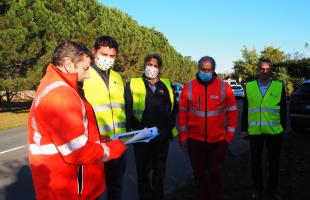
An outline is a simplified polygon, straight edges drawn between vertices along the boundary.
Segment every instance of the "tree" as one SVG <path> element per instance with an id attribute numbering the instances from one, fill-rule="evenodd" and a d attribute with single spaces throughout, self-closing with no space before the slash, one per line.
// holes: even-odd
<path id="1" fill-rule="evenodd" d="M 54 50 L 58 43 L 65 40 L 71 40 L 84 43 L 91 49 L 95 38 L 104 35 L 109 35 L 116 38 L 120 45 L 118 58 L 116 61 L 115 69 L 120 72 L 123 78 L 127 81 L 132 77 L 140 76 L 143 71 L 143 60 L 146 55 L 152 53 L 158 53 L 162 56 L 165 66 L 161 75 L 168 77 L 173 81 L 184 82 L 191 80 L 195 75 L 196 69 L 196 63 L 189 58 L 181 55 L 169 44 L 167 38 L 161 33 L 154 28 L 149 28 L 139 25 L 136 21 L 126 14 L 116 9 L 109 8 L 101 4 L 96 0 L 81 1 L 77 0 L 20 0 L 18 1 L 8 0 L 0 3 L 0 91 L 5 91 L 12 96 L 16 91 L 35 88 L 39 81 L 45 68 L 50 61 Z"/>
<path id="2" fill-rule="evenodd" d="M 273 64 L 273 71 L 272 78 L 283 82 L 285 86 L 287 94 L 289 95 L 293 92 L 294 88 L 296 88 L 306 79 L 310 79 L 310 58 L 305 58 L 298 56 L 290 56 L 289 54 L 285 54 L 283 51 L 278 48 L 275 48 L 271 46 L 266 46 L 264 50 L 257 54 L 255 49 L 249 50 L 245 47 L 241 50 L 242 52 L 242 58 L 234 62 L 234 71 L 236 76 L 248 81 L 254 79 L 256 74 L 257 62 L 261 59 L 269 59 Z"/>
<path id="3" fill-rule="evenodd" d="M 245 47 L 241 50 L 242 54 L 242 59 L 240 59 L 236 61 L 234 61 L 234 67 L 235 75 L 245 80 L 253 79 L 255 77 L 256 73 L 256 68 L 258 60 L 258 55 L 255 48 L 254 48 L 251 50 L 250 50 Z"/>

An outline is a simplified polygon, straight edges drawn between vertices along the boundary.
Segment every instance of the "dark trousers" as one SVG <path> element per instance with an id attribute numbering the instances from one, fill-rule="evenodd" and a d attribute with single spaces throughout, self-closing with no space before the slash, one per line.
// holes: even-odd
<path id="1" fill-rule="evenodd" d="M 148 143 L 138 143 L 134 144 L 135 159 L 138 180 L 138 184 L 139 200 L 162 200 L 164 195 L 164 184 L 165 170 L 168 151 L 169 145 L 169 138 L 161 138 L 159 137 Z"/>
<path id="2" fill-rule="evenodd" d="M 265 142 L 266 144 L 269 164 L 268 169 L 268 174 L 269 174 L 268 178 L 267 189 L 273 189 L 277 187 L 278 183 L 279 166 L 280 152 L 282 144 L 282 134 L 277 135 L 261 135 L 249 136 L 250 146 L 251 150 L 252 172 L 252 177 L 254 182 L 254 186 L 258 191 L 262 191 L 263 187 L 262 156 L 264 144 Z"/>
<path id="3" fill-rule="evenodd" d="M 224 159 L 228 148 L 228 143 L 224 140 L 217 142 L 213 143 L 203 142 L 196 140 L 192 139 L 188 139 L 187 145 L 195 180 L 196 189 L 198 200 L 217 200 L 221 199 L 222 185 L 221 173 Z"/>
<path id="4" fill-rule="evenodd" d="M 121 200 L 122 198 L 121 193 L 122 195 L 122 190 L 123 176 L 125 172 L 126 164 L 126 153 L 124 153 L 120 158 L 111 160 L 104 165 L 105 167 L 105 173 L 107 190 L 107 199 L 110 200 Z"/>

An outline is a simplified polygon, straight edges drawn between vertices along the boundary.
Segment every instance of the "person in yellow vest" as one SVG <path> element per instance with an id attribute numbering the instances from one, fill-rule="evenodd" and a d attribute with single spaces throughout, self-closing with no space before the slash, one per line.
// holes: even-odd
<path id="1" fill-rule="evenodd" d="M 146 55 L 144 63 L 145 71 L 142 77 L 138 78 L 134 78 L 126 85 L 125 94 L 127 123 L 126 125 L 127 131 L 134 130 L 139 130 L 145 128 L 157 127 L 158 129 L 159 135 L 149 142 L 142 142 L 134 144 L 135 159 L 138 181 L 139 200 L 163 200 L 164 182 L 165 170 L 169 144 L 169 139 L 173 138 L 177 133 L 174 128 L 176 115 L 176 107 L 173 91 L 169 79 L 159 78 L 160 71 L 162 66 L 162 58 L 157 54 L 151 54 L 147 56 Z"/>
<path id="2" fill-rule="evenodd" d="M 101 141 L 109 141 L 113 139 L 114 134 L 125 133 L 126 131 L 126 123 L 123 81 L 120 74 L 111 69 L 114 63 L 118 50 L 118 44 L 115 39 L 109 36 L 103 36 L 96 39 L 93 49 L 94 61 L 89 70 L 90 78 L 85 81 L 83 87 L 86 98 L 92 106 L 95 113 Z M 125 171 L 126 163 L 126 154 L 123 154 L 120 158 L 109 161 L 105 165 L 105 172 L 107 188 L 107 194 L 108 200 L 121 200 L 123 176 Z"/>
<path id="3" fill-rule="evenodd" d="M 281 82 L 272 80 L 270 78 L 272 68 L 272 64 L 268 59 L 263 59 L 259 61 L 257 70 L 258 78 L 257 80 L 246 83 L 246 97 L 244 101 L 242 120 L 241 136 L 249 138 L 251 152 L 252 174 L 254 185 L 254 190 L 252 194 L 252 199 L 261 199 L 263 195 L 263 190 L 262 161 L 262 155 L 264 143 L 266 143 L 269 163 L 269 175 L 266 190 L 267 195 L 277 200 L 281 199 L 278 189 L 278 184 L 279 164 L 283 133 L 285 132 L 287 119 L 286 118 L 286 95 L 284 86 Z"/>

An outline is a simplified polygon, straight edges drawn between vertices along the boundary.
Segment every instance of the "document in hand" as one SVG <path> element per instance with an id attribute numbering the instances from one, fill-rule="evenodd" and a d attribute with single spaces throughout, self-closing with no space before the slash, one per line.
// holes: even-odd
<path id="1" fill-rule="evenodd" d="M 148 142 L 150 141 L 158 135 L 158 131 L 157 127 L 154 127 L 150 128 L 145 128 L 141 130 L 133 131 L 114 135 L 114 139 L 118 139 L 122 140 L 125 144 L 129 144 L 139 142 Z"/>

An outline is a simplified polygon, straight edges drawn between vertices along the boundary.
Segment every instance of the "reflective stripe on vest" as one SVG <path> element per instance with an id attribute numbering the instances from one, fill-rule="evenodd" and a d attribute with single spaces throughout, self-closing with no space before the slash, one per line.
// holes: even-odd
<path id="1" fill-rule="evenodd" d="M 126 122 L 115 122 L 113 126 L 113 124 L 109 125 L 105 125 L 99 126 L 99 131 L 102 132 L 106 132 L 113 131 L 115 129 L 119 129 L 126 128 Z"/>
<path id="2" fill-rule="evenodd" d="M 103 105 L 99 105 L 93 106 L 93 110 L 96 112 L 102 112 L 107 110 L 111 110 L 113 108 L 119 108 L 124 109 L 125 107 L 125 105 L 120 103 L 110 103 L 112 104 Z"/>
<path id="3" fill-rule="evenodd" d="M 132 95 L 133 101 L 133 112 L 136 119 L 140 122 L 141 122 L 144 110 L 146 110 L 145 109 L 146 89 L 145 84 L 142 78 L 132 78 L 130 81 L 130 90 Z M 174 95 L 173 90 L 171 87 L 171 82 L 167 79 L 161 78 L 160 80 L 163 82 L 168 90 L 171 103 L 171 111 L 173 110 L 174 102 Z M 179 135 L 176 129 L 177 128 L 173 128 L 172 132 L 173 136 Z"/>
<path id="4" fill-rule="evenodd" d="M 34 131 L 34 135 L 33 138 L 34 144 L 29 144 L 29 151 L 34 155 L 51 155 L 55 154 L 60 153 L 64 156 L 68 155 L 73 152 L 81 148 L 85 145 L 88 140 L 88 121 L 84 104 L 81 99 L 82 109 L 83 119 L 83 123 L 85 132 L 81 135 L 62 145 L 56 147 L 53 143 L 42 145 L 40 143 L 42 136 L 40 132 L 38 131 L 37 124 L 34 113 L 32 113 L 32 116 L 31 125 Z M 32 106 L 32 110 L 36 108 L 40 103 L 44 96 L 54 89 L 63 86 L 71 88 L 67 83 L 61 81 L 57 81 L 52 83 L 43 89 L 42 91 L 35 99 Z M 75 93 L 79 96 L 76 92 Z"/>
<path id="5" fill-rule="evenodd" d="M 277 81 L 272 81 L 269 87 L 264 96 L 262 96 L 260 89 L 258 85 L 257 81 L 253 81 L 246 84 L 246 88 L 248 104 L 248 131 L 250 135 L 271 134 L 277 134 L 282 133 L 283 129 L 280 122 L 280 104 L 282 92 L 282 83 Z"/>
<path id="6" fill-rule="evenodd" d="M 224 110 L 223 104 L 225 100 L 226 90 L 225 82 L 222 79 L 221 82 L 221 89 L 220 87 L 221 93 L 221 100 L 220 105 L 218 110 L 209 111 L 205 112 L 203 111 L 198 111 L 193 108 L 190 108 L 189 111 L 193 114 L 198 116 L 203 117 L 207 116 L 208 117 L 220 115 L 225 113 L 225 111 L 232 111 L 237 110 L 237 107 L 235 106 L 228 107 L 225 109 Z M 188 84 L 188 99 L 190 103 L 192 100 L 192 82 L 191 80 Z M 198 107 L 201 107 L 201 105 L 198 105 Z M 184 109 L 185 111 L 185 108 L 181 108 Z"/>
<path id="7" fill-rule="evenodd" d="M 86 98 L 93 108 L 96 116 L 96 120 L 99 128 L 100 135 L 110 136 L 108 137 L 113 138 L 115 133 L 125 133 L 126 129 L 124 124 L 126 123 L 125 107 L 124 94 L 124 90 L 123 81 L 121 77 L 116 71 L 110 70 L 109 79 L 109 89 L 102 78 L 92 66 L 89 71 L 91 78 L 84 81 L 84 85 L 83 87 Z"/>

